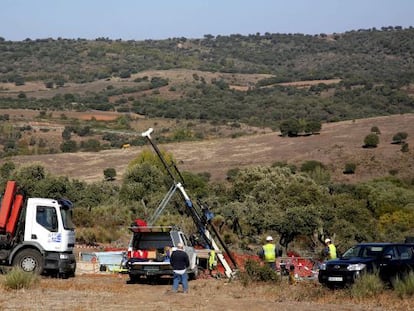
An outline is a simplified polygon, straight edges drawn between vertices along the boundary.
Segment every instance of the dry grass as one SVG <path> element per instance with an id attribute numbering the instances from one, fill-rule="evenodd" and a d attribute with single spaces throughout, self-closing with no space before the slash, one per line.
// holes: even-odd
<path id="1" fill-rule="evenodd" d="M 352 300 L 346 290 L 340 290 L 332 291 L 322 287 L 315 281 L 303 281 L 290 286 L 285 279 L 280 285 L 268 284 L 255 284 L 245 287 L 236 280 L 199 279 L 190 283 L 190 293 L 186 295 L 181 293 L 175 294 L 170 293 L 171 285 L 169 280 L 160 284 L 153 285 L 147 284 L 126 284 L 127 276 L 110 274 L 80 275 L 67 280 L 43 278 L 35 288 L 31 289 L 10 291 L 0 287 L 0 310 L 7 310 L 143 310 L 236 310 L 240 311 L 249 310 L 297 310 L 301 311 L 310 310 L 414 310 L 410 299 L 400 299 L 390 290 L 377 297 L 359 300 Z M 5 276 L 0 276 L 1 281 Z"/>
<path id="2" fill-rule="evenodd" d="M 407 114 L 325 124 L 320 135 L 292 138 L 281 138 L 277 132 L 265 132 L 233 139 L 229 138 L 211 139 L 202 141 L 167 144 L 160 146 L 163 150 L 171 152 L 177 161 L 180 169 L 194 172 L 209 172 L 213 181 L 224 181 L 228 170 L 234 168 L 241 168 L 254 165 L 270 165 L 277 161 L 284 161 L 299 166 L 305 161 L 316 160 L 325 164 L 331 172 L 331 179 L 336 182 L 353 183 L 389 175 L 391 170 L 395 171 L 400 178 L 412 178 L 414 174 L 414 114 Z M 103 169 L 110 167 L 116 168 L 117 176 L 122 176 L 129 162 L 138 156 L 143 147 L 132 147 L 126 150 L 107 150 L 96 153 L 85 152 L 47 155 L 18 156 L 10 159 L 17 164 L 39 163 L 52 173 L 91 182 L 103 180 Z M 369 134 L 372 126 L 378 126 L 381 132 L 379 146 L 373 149 L 366 149 L 362 148 L 364 137 Z M 393 135 L 400 131 L 404 131 L 408 133 L 407 141 L 410 147 L 410 151 L 402 154 L 400 145 L 391 144 Z M 158 123 L 154 120 L 142 120 L 136 130 L 138 134 L 152 126 L 156 130 L 152 136 L 156 137 L 162 127 L 169 124 Z M 346 163 L 356 163 L 355 174 L 342 174 Z"/>
<path id="3" fill-rule="evenodd" d="M 337 84 L 342 81 L 340 80 L 342 79 L 328 79 L 326 80 L 316 80 L 298 81 L 292 82 L 280 83 L 280 85 L 289 86 L 300 87 L 298 88 L 304 87 L 308 87 L 320 84 L 321 83 L 329 85 L 330 84 Z"/>

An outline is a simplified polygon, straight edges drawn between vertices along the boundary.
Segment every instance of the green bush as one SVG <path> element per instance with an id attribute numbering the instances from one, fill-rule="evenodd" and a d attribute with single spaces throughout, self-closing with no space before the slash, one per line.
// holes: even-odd
<path id="1" fill-rule="evenodd" d="M 233 181 L 236 177 L 240 170 L 239 168 L 232 168 L 227 171 L 227 174 L 226 179 L 229 181 Z"/>
<path id="2" fill-rule="evenodd" d="M 81 141 L 80 146 L 80 148 L 84 150 L 85 151 L 93 152 L 97 152 L 101 150 L 101 146 L 99 141 L 96 139 L 89 139 L 85 141 Z"/>
<path id="3" fill-rule="evenodd" d="M 346 174 L 354 174 L 356 169 L 356 164 L 354 163 L 346 163 L 345 166 L 343 173 Z"/>
<path id="4" fill-rule="evenodd" d="M 106 226 L 96 226 L 92 228 L 90 227 L 78 228 L 76 234 L 76 239 L 78 243 L 95 246 L 101 243 L 111 243 L 119 239 L 123 233 L 122 230 L 125 227 L 116 228 L 112 225 L 108 225 Z"/>
<path id="5" fill-rule="evenodd" d="M 371 132 L 377 134 L 377 135 L 381 134 L 381 133 L 378 127 L 377 126 L 374 126 L 371 128 Z"/>
<path id="6" fill-rule="evenodd" d="M 66 140 L 68 141 L 64 141 L 60 146 L 61 151 L 66 153 L 75 152 L 79 149 L 78 148 L 76 141 L 70 140 Z"/>
<path id="7" fill-rule="evenodd" d="M 300 170 L 302 172 L 310 172 L 315 171 L 317 167 L 324 169 L 326 169 L 325 168 L 324 164 L 318 161 L 314 160 L 310 160 L 306 161 L 301 165 Z"/>
<path id="8" fill-rule="evenodd" d="M 290 169 L 291 173 L 296 173 L 297 169 L 296 165 L 292 164 L 287 164 L 289 163 L 281 161 L 277 161 L 273 163 L 272 163 L 271 167 L 286 167 Z"/>
<path id="9" fill-rule="evenodd" d="M 393 142 L 391 143 L 396 144 L 400 144 L 404 143 L 406 139 L 408 136 L 409 135 L 405 132 L 400 132 L 396 133 L 393 137 Z"/>
<path id="10" fill-rule="evenodd" d="M 383 292 L 385 288 L 384 284 L 377 273 L 373 273 L 371 274 L 365 274 L 355 281 L 355 282 L 350 288 L 350 293 L 351 297 L 356 298 L 361 298 L 374 297 L 378 295 Z"/>
<path id="11" fill-rule="evenodd" d="M 305 133 L 308 133 L 315 134 L 320 132 L 322 128 L 322 125 L 320 121 L 310 120 L 312 121 L 307 121 L 304 129 Z"/>
<path id="12" fill-rule="evenodd" d="M 402 278 L 397 277 L 394 281 L 392 285 L 393 285 L 394 290 L 398 297 L 402 298 L 407 297 L 412 297 L 414 294 L 414 272 L 411 271 L 409 274 Z"/>
<path id="13" fill-rule="evenodd" d="M 267 265 L 262 265 L 258 262 L 254 260 L 248 259 L 245 264 L 245 271 L 240 273 L 240 278 L 243 285 L 246 286 L 252 282 L 280 282 L 281 280 L 277 273 Z"/>
<path id="14" fill-rule="evenodd" d="M 48 81 L 44 83 L 45 87 L 51 89 L 54 87 L 54 82 L 52 81 Z"/>
<path id="15" fill-rule="evenodd" d="M 376 148 L 379 143 L 379 138 L 377 134 L 371 133 L 366 136 L 364 140 L 364 147 L 367 148 Z"/>
<path id="16" fill-rule="evenodd" d="M 110 181 L 115 180 L 116 176 L 116 172 L 115 168 L 105 168 L 103 172 L 105 180 L 106 180 Z"/>
<path id="17" fill-rule="evenodd" d="M 391 169 L 388 171 L 390 175 L 394 176 L 398 174 L 399 172 L 399 170 L 397 169 Z"/>
<path id="18" fill-rule="evenodd" d="M 19 268 L 12 268 L 9 273 L 8 272 L 3 282 L 4 287 L 7 289 L 26 289 L 30 288 L 39 282 L 39 278 L 36 274 L 25 272 Z"/>
<path id="19" fill-rule="evenodd" d="M 77 231 L 77 236 L 76 238 L 78 243 L 89 245 L 97 245 L 98 242 L 102 242 L 101 238 L 103 237 L 102 230 L 97 228 L 79 228 Z"/>
<path id="20" fill-rule="evenodd" d="M 293 119 L 286 120 L 280 123 L 280 131 L 282 136 L 284 137 L 288 136 L 289 137 L 296 137 L 302 131 L 301 126 L 298 120 L 291 118 Z"/>
<path id="21" fill-rule="evenodd" d="M 401 148 L 401 152 L 405 152 L 404 153 L 409 151 L 409 147 L 408 143 L 403 143 L 402 147 Z"/>

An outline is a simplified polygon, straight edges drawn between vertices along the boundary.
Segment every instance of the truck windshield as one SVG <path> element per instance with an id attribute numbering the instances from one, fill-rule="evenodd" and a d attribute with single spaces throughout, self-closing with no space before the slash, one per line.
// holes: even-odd
<path id="1" fill-rule="evenodd" d="M 65 230 L 74 230 L 75 228 L 75 227 L 72 221 L 72 208 L 70 208 L 66 206 L 61 206 L 61 212 L 63 225 Z"/>

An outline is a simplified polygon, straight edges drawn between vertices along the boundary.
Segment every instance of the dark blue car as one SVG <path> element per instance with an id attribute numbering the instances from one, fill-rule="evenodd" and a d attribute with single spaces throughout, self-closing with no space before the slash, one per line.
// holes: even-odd
<path id="1" fill-rule="evenodd" d="M 383 281 L 389 283 L 397 276 L 401 277 L 414 269 L 414 244 L 408 243 L 360 243 L 347 250 L 340 258 L 327 261 L 320 266 L 318 278 L 320 283 L 329 287 L 343 287 L 351 284 L 364 273 L 370 273 L 377 272 Z"/>

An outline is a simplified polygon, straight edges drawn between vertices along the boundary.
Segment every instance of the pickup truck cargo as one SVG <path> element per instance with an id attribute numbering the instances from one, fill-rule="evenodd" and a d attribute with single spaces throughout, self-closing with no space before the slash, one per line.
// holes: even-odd
<path id="1" fill-rule="evenodd" d="M 141 277 L 152 278 L 158 278 L 164 276 L 173 276 L 173 271 L 169 259 L 172 252 L 179 242 L 184 244 L 184 251 L 188 254 L 190 261 L 190 266 L 188 270 L 190 278 L 196 278 L 198 274 L 198 258 L 194 249 L 182 231 L 175 227 L 145 226 L 133 226 L 129 228 L 132 232 L 132 236 L 128 250 L 128 258 L 125 265 L 128 271 L 130 282 L 137 282 Z"/>
<path id="2" fill-rule="evenodd" d="M 318 278 L 320 283 L 329 287 L 333 287 L 346 286 L 351 284 L 364 273 L 373 273 L 377 271 L 380 277 L 384 282 L 389 283 L 397 276 L 402 277 L 410 271 L 414 270 L 414 244 L 410 243 L 360 243 L 347 250 L 340 258 L 328 261 L 322 264 L 320 268 Z"/>

